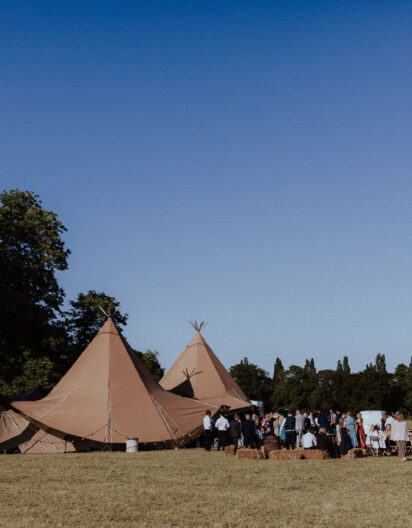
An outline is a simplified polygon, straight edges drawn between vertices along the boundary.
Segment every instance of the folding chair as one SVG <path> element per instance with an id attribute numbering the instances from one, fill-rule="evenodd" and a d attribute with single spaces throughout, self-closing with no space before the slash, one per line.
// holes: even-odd
<path id="1" fill-rule="evenodd" d="M 370 441 L 372 453 L 373 456 L 380 456 L 380 455 L 379 436 L 375 435 L 377 436 L 370 436 Z"/>

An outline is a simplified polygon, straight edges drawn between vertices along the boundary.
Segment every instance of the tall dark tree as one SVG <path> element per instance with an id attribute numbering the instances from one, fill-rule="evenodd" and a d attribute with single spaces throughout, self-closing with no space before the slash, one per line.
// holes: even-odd
<path id="1" fill-rule="evenodd" d="M 67 230 L 58 219 L 57 214 L 43 208 L 38 196 L 32 192 L 16 190 L 0 193 L 0 383 L 0 393 L 9 397 L 31 388 L 48 389 L 53 380 L 53 364 L 56 358 L 58 348 L 65 339 L 64 333 L 57 323 L 63 300 L 65 294 L 56 279 L 56 272 L 67 269 L 67 259 L 70 252 L 66 247 L 61 235 Z M 43 368 L 47 362 L 48 368 Z"/>
<path id="2" fill-rule="evenodd" d="M 405 412 L 407 414 L 412 417 L 412 357 L 411 357 L 407 375 L 405 382 L 406 395 L 402 405 Z"/>
<path id="3" fill-rule="evenodd" d="M 286 374 L 282 362 L 280 358 L 276 358 L 274 366 L 273 381 L 272 408 L 275 410 L 279 410 L 284 408 L 287 406 L 288 396 L 286 389 Z"/>
<path id="4" fill-rule="evenodd" d="M 267 409 L 271 406 L 272 381 L 267 372 L 251 362 L 250 364 L 246 357 L 240 361 L 240 363 L 230 367 L 229 372 L 232 377 L 248 397 L 252 400 L 262 401 Z"/>
<path id="5" fill-rule="evenodd" d="M 138 351 L 137 352 L 140 358 L 146 367 L 151 373 L 156 380 L 156 381 L 160 381 L 164 374 L 164 369 L 161 365 L 159 359 L 159 352 L 148 349 L 145 353 Z"/>

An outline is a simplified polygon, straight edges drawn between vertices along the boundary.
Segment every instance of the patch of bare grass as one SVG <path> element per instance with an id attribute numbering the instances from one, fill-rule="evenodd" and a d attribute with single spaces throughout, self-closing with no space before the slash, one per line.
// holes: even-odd
<path id="1" fill-rule="evenodd" d="M 52 455 L 0 456 L 1 473 L 0 490 L 2 501 L 0 528 L 119 528 L 140 527 L 160 528 L 179 527 L 253 528 L 272 526 L 293 528 L 327 526 L 331 528 L 377 528 L 382 527 L 405 528 L 412 513 L 412 500 L 410 481 L 412 463 L 401 463 L 397 457 L 376 459 L 372 458 L 357 460 L 308 460 L 286 461 L 241 460 L 214 452 L 208 453 L 198 449 L 194 450 L 143 452 L 135 454 L 106 453 Z"/>

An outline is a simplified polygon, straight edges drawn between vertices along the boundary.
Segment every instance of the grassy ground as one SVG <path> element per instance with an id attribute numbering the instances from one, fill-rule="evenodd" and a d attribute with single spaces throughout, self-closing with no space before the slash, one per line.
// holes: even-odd
<path id="1" fill-rule="evenodd" d="M 135 454 L 117 453 L 70 454 L 62 455 L 0 455 L 0 528 L 55 528 L 204 527 L 245 528 L 278 527 L 300 528 L 326 526 L 330 528 L 376 528 L 380 527 L 405 528 L 412 519 L 412 460 L 402 464 L 397 457 L 369 458 L 357 460 L 295 461 L 284 462 L 240 460 L 215 452 L 207 453 L 199 449 L 192 450 L 145 452 Z"/>

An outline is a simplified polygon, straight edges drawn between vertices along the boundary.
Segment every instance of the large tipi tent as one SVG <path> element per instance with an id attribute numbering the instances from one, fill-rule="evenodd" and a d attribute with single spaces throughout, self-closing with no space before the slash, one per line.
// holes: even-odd
<path id="1" fill-rule="evenodd" d="M 168 370 L 160 382 L 161 386 L 173 393 L 187 396 L 219 406 L 227 406 L 231 412 L 249 409 L 253 406 L 244 393 L 230 375 L 209 346 L 200 332 L 206 323 L 199 324 L 195 321 L 192 325 L 196 329 L 196 334 L 180 355 Z"/>
<path id="2" fill-rule="evenodd" d="M 112 319 L 108 319 L 96 336 L 67 373 L 47 396 L 41 400 L 32 402 L 12 402 L 13 407 L 25 415 L 31 422 L 44 430 L 64 439 L 70 439 L 96 447 L 109 444 L 125 444 L 127 439 L 138 438 L 140 443 L 146 444 L 163 443 L 167 445 L 180 445 L 185 441 L 192 439 L 201 429 L 205 410 L 211 407 L 207 404 L 171 394 L 159 385 L 118 331 Z"/>

